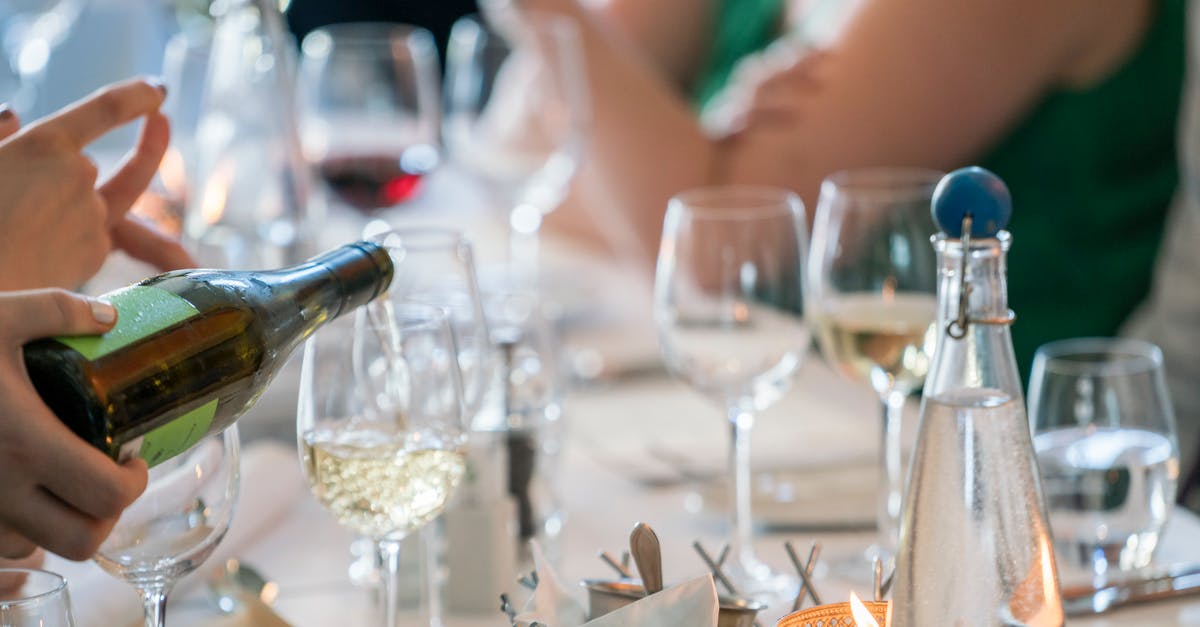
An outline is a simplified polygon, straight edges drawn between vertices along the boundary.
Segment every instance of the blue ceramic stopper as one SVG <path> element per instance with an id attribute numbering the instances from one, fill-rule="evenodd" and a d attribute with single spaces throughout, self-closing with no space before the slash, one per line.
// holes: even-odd
<path id="1" fill-rule="evenodd" d="M 962 237 L 963 218 L 969 214 L 972 218 L 971 238 L 992 238 L 1007 225 L 1012 213 L 1011 196 L 1004 182 L 992 172 L 976 166 L 972 166 L 953 171 L 942 178 L 934 191 L 932 203 L 932 218 L 937 225 L 947 236 L 957 239 Z"/>

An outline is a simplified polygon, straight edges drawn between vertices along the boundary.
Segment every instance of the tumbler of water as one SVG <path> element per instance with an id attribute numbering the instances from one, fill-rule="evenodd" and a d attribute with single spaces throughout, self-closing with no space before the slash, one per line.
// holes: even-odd
<path id="1" fill-rule="evenodd" d="M 1165 385 L 1162 353 L 1156 345 L 1134 340 L 1107 338 L 1078 338 L 1043 345 L 1036 354 L 1030 381 L 1030 416 L 1056 550 L 1064 579 L 1091 581 L 1106 579 L 1150 565 L 1162 529 L 1174 504 L 1179 455 L 1174 416 Z"/>

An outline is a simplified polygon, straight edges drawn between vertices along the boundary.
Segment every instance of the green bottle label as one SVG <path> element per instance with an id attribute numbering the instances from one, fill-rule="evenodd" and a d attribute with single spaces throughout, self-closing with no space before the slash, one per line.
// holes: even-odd
<path id="1" fill-rule="evenodd" d="M 197 315 L 199 311 L 194 305 L 176 294 L 155 287 L 135 285 L 102 295 L 100 299 L 112 304 L 118 312 L 117 322 L 113 329 L 102 335 L 58 337 L 57 340 L 75 350 L 89 360 L 95 360 L 141 339 L 152 335 Z M 140 438 L 122 448 L 121 457 L 134 454 L 141 457 L 152 467 L 190 448 L 206 434 L 216 413 L 218 401 L 214 399 L 145 434 Z"/>
<path id="2" fill-rule="evenodd" d="M 140 438 L 141 442 L 137 455 L 146 461 L 150 468 L 185 451 L 197 443 L 208 431 L 217 410 L 218 399 L 213 399 L 207 403 L 188 412 L 159 427 L 148 432 Z"/>
<path id="3" fill-rule="evenodd" d="M 75 350 L 89 360 L 95 360 L 107 354 L 197 315 L 199 310 L 191 303 L 177 295 L 155 287 L 135 285 L 105 294 L 99 298 L 113 305 L 118 313 L 117 322 L 113 329 L 102 335 L 70 336 L 55 338 L 60 342 Z"/>

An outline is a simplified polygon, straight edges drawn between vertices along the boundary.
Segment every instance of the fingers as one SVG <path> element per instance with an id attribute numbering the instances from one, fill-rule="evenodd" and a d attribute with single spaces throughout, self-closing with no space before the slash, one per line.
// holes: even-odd
<path id="1" fill-rule="evenodd" d="M 59 133 L 63 139 L 80 149 L 112 129 L 157 110 L 165 98 L 165 89 L 160 82 L 146 79 L 133 79 L 106 87 L 35 125 L 40 129 Z"/>
<path id="2" fill-rule="evenodd" d="M 161 232 L 134 215 L 126 215 L 112 227 L 111 235 L 114 248 L 123 250 L 131 257 L 150 264 L 163 271 L 196 267 L 196 262 L 179 241 Z"/>
<path id="3" fill-rule="evenodd" d="M 35 544 L 19 533 L 0 525 L 0 559 L 0 565 L 15 563 L 32 560 L 42 553 Z"/>
<path id="4" fill-rule="evenodd" d="M 52 552 L 74 560 L 85 560 L 91 558 L 117 520 L 98 520 L 90 518 L 65 504 L 59 499 L 40 488 L 35 488 L 28 495 L 23 495 L 22 507 L 9 510 L 11 524 L 25 533 L 30 541 Z"/>
<path id="5" fill-rule="evenodd" d="M 6 139 L 20 130 L 20 122 L 19 118 L 13 110 L 6 104 L 0 104 L 0 141 Z"/>
<path id="6" fill-rule="evenodd" d="M 116 311 L 110 304 L 60 289 L 43 289 L 0 294 L 0 332 L 7 336 L 10 343 L 20 346 L 33 339 L 63 335 L 93 335 L 102 333 L 110 329 L 116 321 Z"/>
<path id="7" fill-rule="evenodd" d="M 44 565 L 45 557 L 45 551 L 36 547 L 33 551 L 27 555 L 17 558 L 12 558 L 0 559 L 0 567 L 7 568 L 39 568 Z"/>
<path id="8" fill-rule="evenodd" d="M 104 454 L 77 437 L 57 420 L 51 417 L 63 432 L 59 438 L 46 445 L 58 447 L 63 452 L 51 463 L 38 463 L 34 470 L 39 473 L 43 487 L 60 500 L 89 517 L 100 519 L 117 519 L 124 509 L 136 500 L 145 489 L 148 479 L 148 472 L 145 462 L 139 458 L 132 459 L 121 465 L 116 464 Z M 63 446 L 62 439 L 69 439 L 71 446 Z"/>
<path id="9" fill-rule="evenodd" d="M 168 147 L 170 136 L 169 121 L 159 112 L 155 111 L 147 114 L 136 146 L 116 172 L 98 190 L 107 203 L 110 224 L 115 224 L 129 209 L 151 182 Z"/>

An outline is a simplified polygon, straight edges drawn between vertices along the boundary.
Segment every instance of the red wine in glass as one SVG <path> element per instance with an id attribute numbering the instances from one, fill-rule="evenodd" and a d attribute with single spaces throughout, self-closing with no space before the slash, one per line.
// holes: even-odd
<path id="1" fill-rule="evenodd" d="M 430 168 L 419 162 L 424 160 L 378 154 L 332 155 L 321 160 L 318 165 L 319 174 L 326 184 L 342 202 L 363 213 L 370 213 L 391 207 L 410 200 L 419 193 L 424 177 Z"/>

